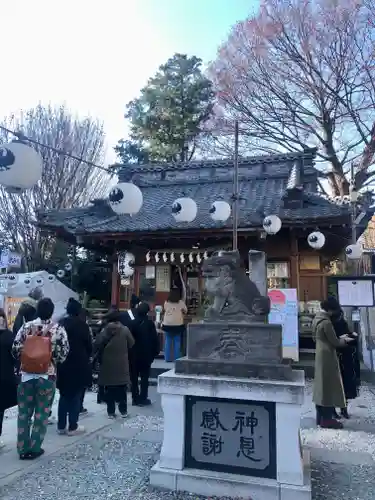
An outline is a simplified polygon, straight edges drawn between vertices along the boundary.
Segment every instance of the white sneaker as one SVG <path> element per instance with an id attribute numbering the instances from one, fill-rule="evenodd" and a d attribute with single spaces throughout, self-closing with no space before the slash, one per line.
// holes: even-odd
<path id="1" fill-rule="evenodd" d="M 66 435 L 67 433 L 67 429 L 57 429 L 57 434 L 62 435 Z"/>
<path id="2" fill-rule="evenodd" d="M 69 431 L 68 429 L 67 434 L 69 436 L 75 436 L 83 434 L 86 432 L 85 428 L 82 426 L 78 426 L 76 430 L 73 431 Z"/>

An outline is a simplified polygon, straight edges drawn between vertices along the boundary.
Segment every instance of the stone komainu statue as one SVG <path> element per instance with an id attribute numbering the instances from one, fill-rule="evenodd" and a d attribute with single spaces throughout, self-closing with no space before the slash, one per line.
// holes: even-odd
<path id="1" fill-rule="evenodd" d="M 205 321 L 231 320 L 232 321 L 258 321 L 265 322 L 270 311 L 270 301 L 268 297 L 262 297 L 256 285 L 250 280 L 245 271 L 241 266 L 241 259 L 238 251 L 221 251 L 205 260 L 202 267 L 203 275 L 205 278 L 205 287 L 208 295 L 213 296 L 214 300 L 213 304 L 206 310 L 205 317 Z"/>

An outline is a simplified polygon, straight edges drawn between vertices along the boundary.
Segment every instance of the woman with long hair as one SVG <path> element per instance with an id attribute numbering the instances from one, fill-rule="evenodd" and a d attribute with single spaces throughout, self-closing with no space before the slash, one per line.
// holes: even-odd
<path id="1" fill-rule="evenodd" d="M 7 320 L 4 310 L 0 308 L 0 449 L 4 447 L 4 445 L 1 440 L 3 420 L 5 410 L 17 405 L 17 378 L 15 372 L 16 366 L 16 362 L 12 354 L 12 347 L 14 339 L 13 333 L 8 329 Z"/>
<path id="2" fill-rule="evenodd" d="M 340 370 L 336 349 L 343 348 L 352 342 L 352 338 L 345 334 L 337 338 L 332 322 L 332 317 L 338 308 L 338 304 L 335 298 L 329 297 L 321 303 L 321 310 L 318 312 L 313 321 L 313 332 L 316 345 L 314 382 L 313 393 L 313 401 L 316 406 L 317 425 L 324 428 L 339 429 L 343 428 L 342 423 L 335 419 L 335 407 L 343 408 L 346 407 L 345 395 Z"/>
<path id="3" fill-rule="evenodd" d="M 170 292 L 169 296 L 164 306 L 163 329 L 165 333 L 165 346 L 164 351 L 165 361 L 172 362 L 181 356 L 181 338 L 185 329 L 184 322 L 184 316 L 187 312 L 187 308 L 185 302 L 181 298 L 180 290 L 174 287 Z"/>

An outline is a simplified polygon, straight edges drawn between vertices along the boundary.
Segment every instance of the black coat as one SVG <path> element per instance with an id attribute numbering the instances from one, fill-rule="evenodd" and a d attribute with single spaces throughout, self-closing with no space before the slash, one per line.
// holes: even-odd
<path id="1" fill-rule="evenodd" d="M 31 305 L 26 301 L 21 304 L 14 322 L 13 327 L 13 334 L 16 335 L 25 322 L 33 321 L 33 320 L 37 319 L 37 315 L 36 308 Z"/>
<path id="2" fill-rule="evenodd" d="M 350 400 L 354 399 L 358 396 L 360 384 L 360 366 L 358 348 L 358 337 L 357 339 L 348 344 L 344 347 L 337 349 L 338 358 L 339 358 L 340 369 L 345 395 L 346 399 Z M 349 327 L 342 313 L 339 315 L 332 318 L 332 321 L 337 338 L 343 336 L 341 335 L 351 334 Z"/>
<path id="3" fill-rule="evenodd" d="M 9 330 L 0 330 L 0 412 L 17 405 L 17 379 L 15 372 L 16 362 L 11 353 L 14 337 L 13 333 Z"/>
<path id="4" fill-rule="evenodd" d="M 70 349 L 66 360 L 57 366 L 57 388 L 64 393 L 75 393 L 86 388 L 91 384 L 92 378 L 91 366 L 92 346 L 92 340 L 89 327 L 86 322 L 78 317 L 69 316 L 61 320 L 60 323 L 65 329 L 67 333 Z"/>
<path id="5" fill-rule="evenodd" d="M 130 356 L 131 360 L 133 359 L 138 363 L 142 365 L 150 366 L 160 351 L 159 339 L 154 322 L 146 316 L 137 315 L 133 322 L 131 331 L 135 340 L 135 344 L 131 351 Z"/>

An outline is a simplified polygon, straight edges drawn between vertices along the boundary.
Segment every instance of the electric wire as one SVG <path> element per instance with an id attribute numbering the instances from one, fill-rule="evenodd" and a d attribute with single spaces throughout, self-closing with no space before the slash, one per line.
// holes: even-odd
<path id="1" fill-rule="evenodd" d="M 44 144 L 34 139 L 32 139 L 26 136 L 21 132 L 17 132 L 10 129 L 0 124 L 0 129 L 5 131 L 13 135 L 21 141 L 26 141 L 39 146 L 50 150 L 54 152 L 67 157 L 81 162 L 86 164 L 91 167 L 99 169 L 106 172 L 111 175 L 114 175 L 115 172 L 109 168 L 104 167 L 96 164 L 85 159 L 59 149 L 49 145 Z"/>

